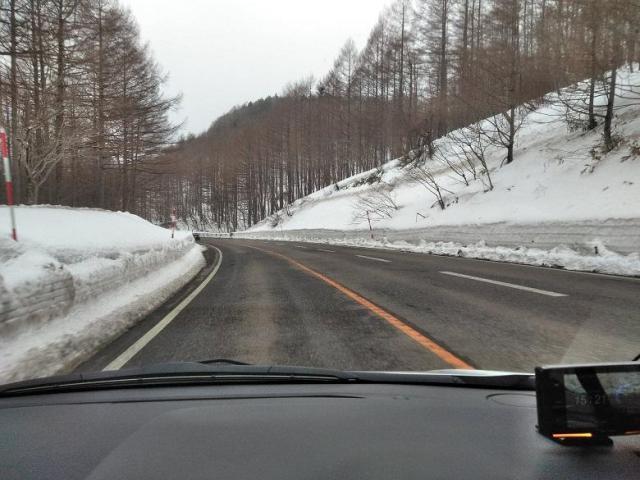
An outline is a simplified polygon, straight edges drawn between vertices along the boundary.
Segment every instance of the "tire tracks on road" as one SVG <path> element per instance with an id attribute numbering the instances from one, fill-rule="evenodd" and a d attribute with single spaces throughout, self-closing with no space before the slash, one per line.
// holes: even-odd
<path id="1" fill-rule="evenodd" d="M 352 290 L 336 281 L 313 269 L 283 254 L 249 245 L 250 248 L 281 258 L 297 268 L 331 286 L 375 315 L 388 323 L 409 337 L 423 347 L 454 368 L 459 369 L 474 369 L 474 367 L 427 336 L 389 312 Z"/>

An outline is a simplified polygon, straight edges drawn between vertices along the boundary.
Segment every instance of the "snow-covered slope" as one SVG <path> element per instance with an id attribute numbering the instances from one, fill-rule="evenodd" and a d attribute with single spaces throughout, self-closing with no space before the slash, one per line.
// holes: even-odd
<path id="1" fill-rule="evenodd" d="M 106 342 L 126 329 L 190 280 L 204 266 L 204 259 L 200 248 L 188 232 L 178 232 L 173 240 L 169 231 L 156 226 L 132 214 L 99 210 L 43 206 L 17 207 L 18 243 L 8 239 L 8 209 L 2 205 L 0 209 L 0 228 L 4 232 L 0 238 L 0 382 L 56 373 L 77 364 Z"/>
<path id="2" fill-rule="evenodd" d="M 602 126 L 590 132 L 571 131 L 565 117 L 565 108 L 556 94 L 551 94 L 543 105 L 527 115 L 516 138 L 515 161 L 504 166 L 505 150 L 491 145 L 486 151 L 487 162 L 495 188 L 489 192 L 486 179 L 481 174 L 467 185 L 441 162 L 429 160 L 437 181 L 444 191 L 445 209 L 439 209 L 434 196 L 421 185 L 410 178 L 409 171 L 412 167 L 399 159 L 385 164 L 380 169 L 360 174 L 323 189 L 297 201 L 285 211 L 266 219 L 240 235 L 255 237 L 354 243 L 441 253 L 450 253 L 542 264 L 551 263 L 572 268 L 640 275 L 640 103 L 640 88 L 630 92 L 630 85 L 640 85 L 640 74 L 624 70 L 620 72 L 621 95 L 615 100 L 618 107 L 613 131 L 621 141 L 615 149 L 607 154 L 602 153 Z M 382 187 L 398 208 L 373 221 L 373 242 L 370 237 L 368 221 L 362 213 L 362 199 L 372 198 Z M 459 145 L 446 137 L 435 142 L 441 159 L 460 149 Z M 553 258 L 538 252 L 538 261 L 524 258 L 522 253 L 534 246 L 548 252 L 556 248 Z M 589 253 L 599 257 L 583 263 L 562 259 L 563 255 L 584 257 Z M 509 252 L 496 256 L 494 247 L 505 246 L 520 252 L 511 257 Z M 607 266 L 603 254 L 613 261 L 616 265 Z M 480 122 L 488 129 L 489 122 Z"/>

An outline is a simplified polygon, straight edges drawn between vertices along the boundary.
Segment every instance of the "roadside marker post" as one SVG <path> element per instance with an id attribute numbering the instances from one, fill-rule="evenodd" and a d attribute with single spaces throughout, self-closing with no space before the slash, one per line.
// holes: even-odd
<path id="1" fill-rule="evenodd" d="M 175 233 L 175 231 L 177 227 L 177 213 L 176 208 L 173 208 L 171 216 L 171 237 L 173 240 Z"/>
<path id="2" fill-rule="evenodd" d="M 8 208 L 9 208 L 11 223 L 11 236 L 14 241 L 17 241 L 17 234 L 14 207 L 14 203 L 13 186 L 11 174 L 9 152 L 7 142 L 7 135 L 5 129 L 0 127 L 0 148 L 2 157 L 6 191 Z"/>

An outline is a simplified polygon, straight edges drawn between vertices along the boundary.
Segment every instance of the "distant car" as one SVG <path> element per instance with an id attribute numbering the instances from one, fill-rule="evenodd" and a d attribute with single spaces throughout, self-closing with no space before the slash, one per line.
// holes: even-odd
<path id="1" fill-rule="evenodd" d="M 199 232 L 192 232 L 193 237 L 195 241 L 199 241 L 201 237 Z"/>

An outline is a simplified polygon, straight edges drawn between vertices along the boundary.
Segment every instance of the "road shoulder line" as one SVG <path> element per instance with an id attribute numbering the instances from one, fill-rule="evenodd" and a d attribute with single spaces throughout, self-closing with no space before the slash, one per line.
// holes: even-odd
<path id="1" fill-rule="evenodd" d="M 102 371 L 113 370 L 119 370 L 140 351 L 156 336 L 176 318 L 179 314 L 210 282 L 216 274 L 222 262 L 222 253 L 220 249 L 214 246 L 210 246 L 216 250 L 218 257 L 216 264 L 211 272 L 202 282 L 198 287 L 194 290 L 155 325 L 117 357 L 104 367 Z"/>

